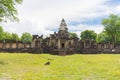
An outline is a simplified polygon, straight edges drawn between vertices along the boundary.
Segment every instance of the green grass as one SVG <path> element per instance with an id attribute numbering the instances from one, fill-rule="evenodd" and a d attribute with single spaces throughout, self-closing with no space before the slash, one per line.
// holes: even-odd
<path id="1" fill-rule="evenodd" d="M 45 54 L 38 54 L 16 53 L 10 54 L 12 53 L 0 53 L 0 80 L 119 80 L 120 78 L 120 55 L 118 54 L 88 54 L 82 55 L 84 54 L 78 54 L 66 56 L 61 56 Z M 51 63 L 50 65 L 43 65 L 48 61 L 52 62 Z M 52 59 L 53 60 L 48 60 L 48 58 Z"/>

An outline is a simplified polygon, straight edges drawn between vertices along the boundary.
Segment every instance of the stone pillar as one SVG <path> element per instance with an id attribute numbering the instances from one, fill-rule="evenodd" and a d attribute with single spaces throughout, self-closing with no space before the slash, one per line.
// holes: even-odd
<path id="1" fill-rule="evenodd" d="M 61 48 L 60 39 L 58 39 L 58 49 L 60 49 Z"/>

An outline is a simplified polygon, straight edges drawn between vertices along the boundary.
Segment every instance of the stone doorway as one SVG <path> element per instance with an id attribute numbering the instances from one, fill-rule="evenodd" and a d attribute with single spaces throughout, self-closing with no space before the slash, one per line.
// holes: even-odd
<path id="1" fill-rule="evenodd" d="M 63 50 L 65 48 L 65 44 L 63 43 L 61 45 Z"/>

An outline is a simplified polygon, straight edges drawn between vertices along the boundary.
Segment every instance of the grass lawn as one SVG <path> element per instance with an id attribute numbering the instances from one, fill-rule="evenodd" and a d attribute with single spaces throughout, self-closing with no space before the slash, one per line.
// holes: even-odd
<path id="1" fill-rule="evenodd" d="M 12 53 L 0 53 L 0 80 L 120 80 L 120 54 L 88 54 L 82 55 L 84 54 L 78 54 L 66 56 L 61 56 L 45 54 L 38 54 L 16 53 L 10 54 Z M 43 65 L 48 61 L 50 61 L 50 65 Z M 50 59 L 52 60 L 49 60 Z"/>

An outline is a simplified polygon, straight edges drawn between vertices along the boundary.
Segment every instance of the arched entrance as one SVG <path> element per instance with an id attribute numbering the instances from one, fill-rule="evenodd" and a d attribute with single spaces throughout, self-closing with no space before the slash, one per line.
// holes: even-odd
<path id="1" fill-rule="evenodd" d="M 65 47 L 65 44 L 63 42 L 61 45 L 62 49 L 66 48 Z"/>

